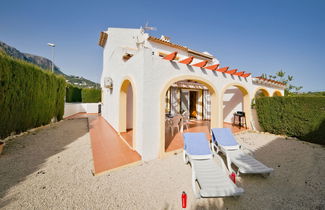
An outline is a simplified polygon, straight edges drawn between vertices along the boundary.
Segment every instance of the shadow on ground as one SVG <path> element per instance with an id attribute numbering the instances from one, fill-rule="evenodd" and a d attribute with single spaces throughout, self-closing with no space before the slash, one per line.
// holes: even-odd
<path id="1" fill-rule="evenodd" d="M 65 120 L 52 125 L 49 127 L 32 132 L 27 135 L 21 136 L 7 142 L 4 152 L 0 157 L 0 199 L 4 197 L 9 190 L 17 184 L 25 180 L 27 176 L 34 174 L 36 175 L 42 173 L 46 173 L 43 171 L 39 171 L 41 165 L 45 163 L 48 158 L 59 153 L 64 150 L 66 146 L 73 142 L 88 132 L 88 126 L 87 119 L 75 119 L 71 120 Z M 0 202 L 0 209 L 12 201 L 19 198 L 19 195 L 13 195 L 7 200 Z"/>

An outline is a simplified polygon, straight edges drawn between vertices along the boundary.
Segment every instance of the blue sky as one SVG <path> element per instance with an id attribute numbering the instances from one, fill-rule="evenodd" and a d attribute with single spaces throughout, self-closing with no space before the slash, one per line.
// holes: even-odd
<path id="1" fill-rule="evenodd" d="M 272 74 L 281 69 L 294 77 L 294 84 L 304 86 L 303 91 L 325 91 L 325 0 L 303 0 L 295 1 L 277 0 L 235 1 L 231 0 L 199 1 L 119 1 L 97 0 L 89 1 L 57 0 L 53 1 L 45 0 L 2 0 L 0 16 L 0 40 L 5 42 L 21 51 L 51 58 L 51 49 L 46 45 L 49 41 L 57 44 L 55 62 L 64 73 L 82 76 L 91 80 L 99 82 L 102 69 L 102 49 L 97 45 L 100 31 L 105 30 L 109 27 L 123 27 L 138 28 L 147 22 L 158 29 L 150 34 L 158 37 L 162 34 L 171 37 L 171 41 L 201 51 L 207 51 L 217 57 L 223 66 L 228 66 L 253 73 L 253 76 L 258 76 L 262 73 Z"/>

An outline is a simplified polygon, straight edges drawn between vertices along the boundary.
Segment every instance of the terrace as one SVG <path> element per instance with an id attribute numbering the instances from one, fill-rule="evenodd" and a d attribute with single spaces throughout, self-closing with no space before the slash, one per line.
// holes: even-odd
<path id="1" fill-rule="evenodd" d="M 132 134 L 132 129 L 120 135 L 100 116 L 95 114 L 79 113 L 78 114 L 71 116 L 65 119 L 79 119 L 81 118 L 88 119 L 88 123 L 90 135 L 93 160 L 93 174 L 98 175 L 110 171 L 133 165 L 141 164 L 141 156 L 136 151 L 132 149 L 132 142 L 131 138 Z M 178 132 L 171 136 L 170 130 L 166 130 L 166 154 L 171 153 L 180 152 L 184 146 L 182 132 Z M 188 129 L 184 129 L 184 132 L 205 132 L 209 137 L 209 121 L 205 120 L 191 120 Z M 246 128 L 241 128 L 225 122 L 224 126 L 232 128 L 233 132 L 238 132 L 246 130 Z"/>

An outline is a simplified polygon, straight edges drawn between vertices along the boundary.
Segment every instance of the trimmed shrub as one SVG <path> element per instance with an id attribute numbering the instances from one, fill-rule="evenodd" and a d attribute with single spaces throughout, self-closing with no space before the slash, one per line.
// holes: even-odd
<path id="1" fill-rule="evenodd" d="M 101 89 L 87 88 L 83 88 L 82 91 L 82 102 L 85 103 L 97 103 L 101 101 Z"/>
<path id="2" fill-rule="evenodd" d="M 81 93 L 82 89 L 78 87 L 74 86 L 70 84 L 68 86 L 67 84 L 66 91 L 66 102 L 81 102 L 82 100 Z"/>
<path id="3" fill-rule="evenodd" d="M 300 96 L 298 97 L 264 97 L 256 99 L 256 108 L 260 125 L 265 131 L 276 134 L 281 134 L 299 138 L 300 139 L 306 141 L 325 145 L 325 97 L 317 96 Z"/>
<path id="4" fill-rule="evenodd" d="M 43 70 L 35 65 L 21 61 L 0 53 L 0 108 L 1 112 L 0 117 L 0 139 L 8 136 L 13 132 L 17 133 L 25 131 L 29 129 L 50 123 L 52 118 L 62 119 L 64 113 L 65 79 L 61 76 L 57 76 L 52 73 Z"/>

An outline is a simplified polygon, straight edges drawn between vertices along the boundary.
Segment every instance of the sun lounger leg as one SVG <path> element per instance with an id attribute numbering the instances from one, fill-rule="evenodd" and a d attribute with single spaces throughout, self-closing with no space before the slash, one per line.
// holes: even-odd
<path id="1" fill-rule="evenodd" d="M 216 156 L 219 152 L 219 150 L 217 146 L 212 142 L 211 144 L 212 150 L 212 151 Z"/>
<path id="2" fill-rule="evenodd" d="M 271 173 L 266 173 L 261 175 L 264 177 L 265 178 L 269 177 Z"/>
<path id="3" fill-rule="evenodd" d="M 216 154 L 215 147 L 213 143 L 211 143 L 212 152 L 215 154 Z"/>

